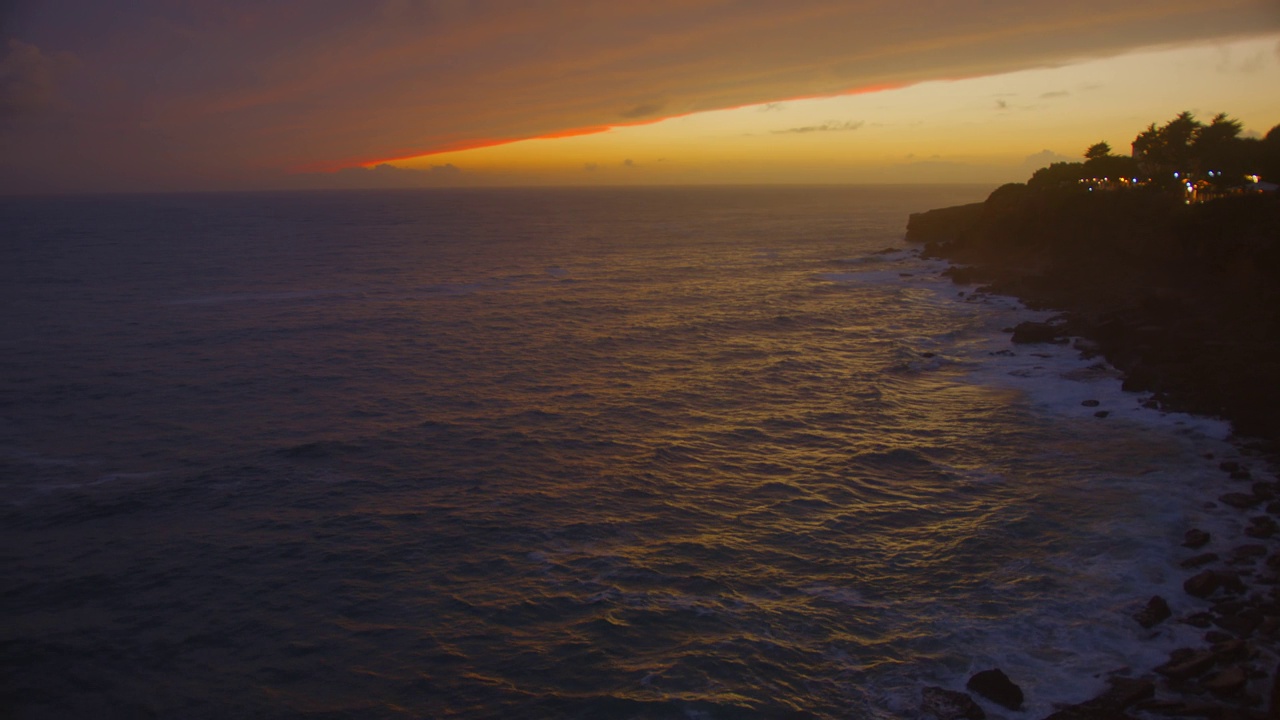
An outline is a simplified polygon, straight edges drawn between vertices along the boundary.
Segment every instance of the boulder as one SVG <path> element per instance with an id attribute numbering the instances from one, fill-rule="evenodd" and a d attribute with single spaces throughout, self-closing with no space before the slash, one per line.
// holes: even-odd
<path id="1" fill-rule="evenodd" d="M 1148 602 L 1145 607 L 1134 615 L 1135 620 L 1144 628 L 1151 628 L 1169 618 L 1172 613 L 1167 602 L 1161 596 L 1153 596 Z"/>
<path id="2" fill-rule="evenodd" d="M 1236 694 L 1243 690 L 1248 680 L 1248 674 L 1242 666 L 1236 665 L 1220 671 L 1212 676 L 1202 684 L 1205 689 L 1220 696 L 1227 696 Z"/>
<path id="3" fill-rule="evenodd" d="M 966 693 L 948 690 L 938 687 L 927 687 L 922 690 L 921 709 L 922 715 L 940 720 L 985 720 L 986 716 L 982 708 Z"/>
<path id="4" fill-rule="evenodd" d="M 1126 708 L 1140 701 L 1154 697 L 1155 686 L 1149 679 L 1113 678 L 1109 689 L 1094 699 L 1079 704 L 1067 706 L 1050 715 L 1046 720 L 1116 720 L 1129 717 L 1123 713 Z"/>
<path id="5" fill-rule="evenodd" d="M 1259 558 L 1267 555 L 1267 548 L 1261 544 L 1246 544 L 1237 547 L 1232 550 L 1232 560 L 1238 560 L 1252 558 Z"/>
<path id="6" fill-rule="evenodd" d="M 1249 646 L 1244 640 L 1236 639 L 1230 639 L 1213 645 L 1212 649 L 1219 661 L 1239 660 L 1247 658 L 1249 654 Z"/>
<path id="7" fill-rule="evenodd" d="M 1191 569 L 1203 566 L 1219 560 L 1219 556 L 1216 553 L 1210 552 L 1194 556 L 1185 560 L 1180 563 L 1181 567 Z"/>
<path id="8" fill-rule="evenodd" d="M 1252 494 L 1233 492 L 1219 496 L 1218 500 L 1226 505 L 1240 509 L 1246 509 L 1254 506 L 1261 502 L 1261 499 Z"/>
<path id="9" fill-rule="evenodd" d="M 1215 653 L 1208 651 L 1200 651 L 1182 652 L 1174 651 L 1169 661 L 1155 668 L 1155 672 L 1175 680 L 1183 680 L 1191 678 L 1203 673 L 1213 666 L 1216 657 Z"/>
<path id="10" fill-rule="evenodd" d="M 1269 516 L 1265 515 L 1256 517 L 1250 519 L 1250 526 L 1245 529 L 1245 534 L 1250 537 L 1254 538 L 1263 539 L 1269 538 L 1276 534 L 1280 529 L 1275 520 Z"/>
<path id="11" fill-rule="evenodd" d="M 970 678 L 966 686 L 970 690 L 998 704 L 1015 711 L 1020 709 L 1024 700 L 1022 690 L 1007 677 L 999 668 L 978 672 Z"/>
<path id="12" fill-rule="evenodd" d="M 1211 540 L 1211 536 L 1208 532 L 1195 528 L 1193 528 L 1185 532 L 1183 546 L 1192 549 L 1197 549 L 1207 544 Z"/>
<path id="13" fill-rule="evenodd" d="M 1190 595 L 1201 598 L 1206 598 L 1212 595 L 1220 589 L 1229 594 L 1239 594 L 1245 592 L 1245 587 L 1238 575 L 1232 572 L 1213 570 L 1205 570 L 1184 582 L 1184 590 Z"/>
<path id="14" fill-rule="evenodd" d="M 1212 625 L 1213 615 L 1207 612 L 1198 612 L 1184 617 L 1179 621 L 1191 626 L 1203 629 L 1208 628 Z"/>
<path id="15" fill-rule="evenodd" d="M 1067 341 L 1063 337 L 1063 330 L 1061 326 L 1048 323 L 1031 321 L 1024 321 L 1013 328 L 1011 341 L 1016 344 L 1058 343 Z"/>
<path id="16" fill-rule="evenodd" d="M 1239 636 L 1249 636 L 1260 626 L 1264 619 L 1261 613 L 1253 608 L 1237 614 L 1225 615 L 1217 618 L 1212 622 L 1222 629 Z"/>

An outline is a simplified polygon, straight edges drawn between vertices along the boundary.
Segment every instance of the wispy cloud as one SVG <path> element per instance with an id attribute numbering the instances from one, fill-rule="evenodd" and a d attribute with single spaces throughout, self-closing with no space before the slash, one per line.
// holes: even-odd
<path id="1" fill-rule="evenodd" d="M 774 134 L 804 134 L 820 132 L 841 132 L 857 130 L 865 125 L 865 121 L 850 121 L 842 122 L 833 121 L 822 124 L 770 131 Z"/>
<path id="2" fill-rule="evenodd" d="M 658 114 L 664 107 L 664 103 L 648 103 L 635 106 L 620 113 L 620 117 L 631 119 L 643 118 Z"/>

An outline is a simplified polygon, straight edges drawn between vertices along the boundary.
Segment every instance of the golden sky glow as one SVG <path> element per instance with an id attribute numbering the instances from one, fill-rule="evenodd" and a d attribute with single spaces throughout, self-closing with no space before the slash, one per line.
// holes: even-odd
<path id="1" fill-rule="evenodd" d="M 1132 137 L 1151 122 L 1161 123 L 1187 108 L 1207 119 L 1216 112 L 1228 112 L 1243 121 L 1247 131 L 1263 133 L 1280 122 L 1280 93 L 1267 91 L 1280 87 L 1280 35 L 1276 36 L 1183 48 L 1150 49 L 1110 58 L 962 80 L 925 82 L 903 88 L 825 98 L 793 100 L 688 115 L 656 122 L 570 137 L 536 139 L 390 162 L 398 168 L 424 170 L 452 165 L 454 182 L 496 183 L 611 184 L 643 183 L 952 181 L 997 182 L 1024 179 L 1034 169 L 1056 159 L 1077 158 L 1089 144 L 1105 138 L 1117 152 L 1127 152 Z"/>
<path id="2" fill-rule="evenodd" d="M 1045 149 L 1070 156 L 1100 135 L 1121 146 L 1141 127 L 1185 109 L 1231 112 L 1256 130 L 1276 122 L 1276 48 L 1280 43 L 1280 5 L 1274 0 L 985 0 L 979 4 L 932 0 L 425 0 L 117 0 L 0 3 L 0 193 L 149 190 L 208 190 L 548 183 L 990 181 L 1023 176 L 1022 160 Z M 1131 54 L 1157 46 L 1170 54 Z"/>

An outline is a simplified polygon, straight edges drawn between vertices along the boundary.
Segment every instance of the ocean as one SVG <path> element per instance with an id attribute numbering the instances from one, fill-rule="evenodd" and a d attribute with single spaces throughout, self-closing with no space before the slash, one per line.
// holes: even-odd
<path id="1" fill-rule="evenodd" d="M 887 718 L 916 717 L 922 687 L 961 689 L 971 673 L 998 666 L 1025 690 L 1029 718 L 1101 691 L 1107 673 L 1148 668 L 1200 632 L 1175 622 L 1144 631 L 1130 616 L 1156 592 L 1187 613 L 1177 546 L 1189 526 L 1229 532 L 1240 519 L 1210 506 L 1219 460 L 1235 456 L 1223 422 L 1144 409 L 1109 367 L 1066 346 L 1011 346 L 1004 328 L 1048 315 L 952 282 L 902 241 L 908 213 L 981 199 L 988 188 L 959 186 L 514 189 L 0 198 L 0 614 L 0 711 L 13 718 Z"/>

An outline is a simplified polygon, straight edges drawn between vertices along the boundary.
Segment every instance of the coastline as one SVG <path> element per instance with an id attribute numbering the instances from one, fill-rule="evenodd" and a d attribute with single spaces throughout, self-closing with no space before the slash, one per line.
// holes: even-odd
<path id="1" fill-rule="evenodd" d="M 1280 386 L 1275 358 L 1280 357 L 1280 327 L 1273 279 L 1280 276 L 1280 198 L 1240 197 L 1190 207 L 1155 193 L 1033 192 L 1022 186 L 1004 186 L 985 202 L 912 214 L 905 239 L 922 248 L 922 256 L 949 261 L 945 274 L 958 284 L 979 285 L 982 292 L 1016 298 L 1029 308 L 1057 313 L 1047 322 L 1024 322 L 1009 330 L 1013 344 L 1068 343 L 1085 358 L 1103 357 L 1124 376 L 1124 390 L 1143 393 L 1147 409 L 1222 418 L 1230 421 L 1239 458 L 1221 458 L 1218 477 L 1206 478 L 1206 507 L 1234 508 L 1240 514 L 1241 532 L 1233 537 L 1214 537 L 1198 528 L 1186 528 L 1180 555 L 1186 578 L 1183 589 L 1200 610 L 1174 617 L 1165 598 L 1154 595 L 1132 620 L 1145 629 L 1176 621 L 1204 631 L 1200 646 L 1176 649 L 1162 666 L 1116 672 L 1100 667 L 1111 688 L 1087 702 L 1060 708 L 1045 720 L 1151 717 L 1280 718 L 1280 546 L 1277 542 L 1280 490 L 1274 472 L 1280 440 Z M 925 695 L 925 711 L 938 718 L 981 717 L 961 694 L 932 687 Z M 999 703 L 973 682 L 968 689 Z"/>
<path id="2" fill-rule="evenodd" d="M 908 224 L 906 241 L 923 246 L 923 255 L 952 262 L 949 273 L 955 282 L 980 284 L 986 292 L 1016 297 L 1029 307 L 1061 313 L 1054 322 L 1020 328 L 1013 341 L 1065 342 L 1072 337 L 1084 338 L 1080 351 L 1102 356 L 1125 375 L 1125 390 L 1151 393 L 1151 408 L 1225 418 L 1246 445 L 1274 453 L 1280 446 L 1280 335 L 1280 204 L 1280 197 L 1242 196 L 1189 206 L 1163 195 L 1137 191 L 1094 194 L 1030 191 L 1024 186 L 1004 186 L 984 202 L 914 214 Z"/>

